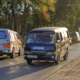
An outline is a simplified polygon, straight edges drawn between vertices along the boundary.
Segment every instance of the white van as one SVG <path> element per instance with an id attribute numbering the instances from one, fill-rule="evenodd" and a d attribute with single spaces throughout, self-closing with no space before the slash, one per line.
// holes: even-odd
<path id="1" fill-rule="evenodd" d="M 20 37 L 18 33 L 12 30 L 6 29 L 0 29 L 0 56 L 4 55 L 5 54 L 9 55 L 12 59 L 13 58 L 15 57 L 15 53 L 18 53 L 18 56 L 22 55 L 21 54 L 21 48 L 22 50 L 21 44 Z"/>

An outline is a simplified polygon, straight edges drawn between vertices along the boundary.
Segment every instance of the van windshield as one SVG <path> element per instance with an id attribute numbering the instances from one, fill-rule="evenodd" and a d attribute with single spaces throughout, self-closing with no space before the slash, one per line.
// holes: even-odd
<path id="1" fill-rule="evenodd" d="M 8 36 L 6 36 L 6 32 L 4 31 L 0 31 L 0 39 L 4 39 Z"/>
<path id="2" fill-rule="evenodd" d="M 40 33 L 35 33 L 33 34 L 29 34 L 27 39 L 26 43 L 38 43 L 49 44 L 53 44 L 55 42 L 51 39 L 54 39 L 52 38 L 54 34 L 50 34 Z"/>

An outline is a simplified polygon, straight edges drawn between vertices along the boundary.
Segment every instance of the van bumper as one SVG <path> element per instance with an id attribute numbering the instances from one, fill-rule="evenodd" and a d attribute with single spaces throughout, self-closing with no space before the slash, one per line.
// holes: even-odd
<path id="1" fill-rule="evenodd" d="M 9 53 L 9 50 L 0 50 L 0 55 L 7 54 Z"/>
<path id="2" fill-rule="evenodd" d="M 55 60 L 55 55 L 33 55 L 29 54 L 28 56 L 28 54 L 24 54 L 24 59 L 28 60 L 26 59 L 33 60 L 46 60 L 51 61 Z"/>

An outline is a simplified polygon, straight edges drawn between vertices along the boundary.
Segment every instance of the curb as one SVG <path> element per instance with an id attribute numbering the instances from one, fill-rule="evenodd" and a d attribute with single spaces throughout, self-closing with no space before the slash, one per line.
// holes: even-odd
<path id="1" fill-rule="evenodd" d="M 61 79 L 62 76 L 65 77 L 66 77 L 65 74 L 69 76 L 73 73 L 72 71 L 72 69 L 73 71 L 75 66 L 76 68 L 80 66 L 80 57 L 76 58 L 76 59 L 71 61 L 67 64 L 62 67 L 50 75 L 44 78 L 43 80 L 64 80 L 66 79 Z M 69 73 L 70 75 L 68 75 Z M 78 79 L 80 80 L 80 78 Z M 78 69 L 78 71 L 79 71 L 79 70 Z M 61 75 L 61 74 L 62 74 L 63 75 Z M 73 75 L 73 77 L 74 77 L 74 76 Z M 67 80 L 68 80 L 68 79 L 67 78 Z M 73 79 L 72 78 L 72 80 L 73 80 Z M 75 78 L 75 80 L 76 80 L 76 79 Z"/>

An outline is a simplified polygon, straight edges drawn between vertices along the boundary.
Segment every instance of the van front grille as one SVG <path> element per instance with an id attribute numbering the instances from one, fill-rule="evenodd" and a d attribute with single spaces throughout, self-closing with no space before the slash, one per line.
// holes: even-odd
<path id="1" fill-rule="evenodd" d="M 44 51 L 31 51 L 32 54 L 37 55 L 45 55 L 47 53 Z"/>

